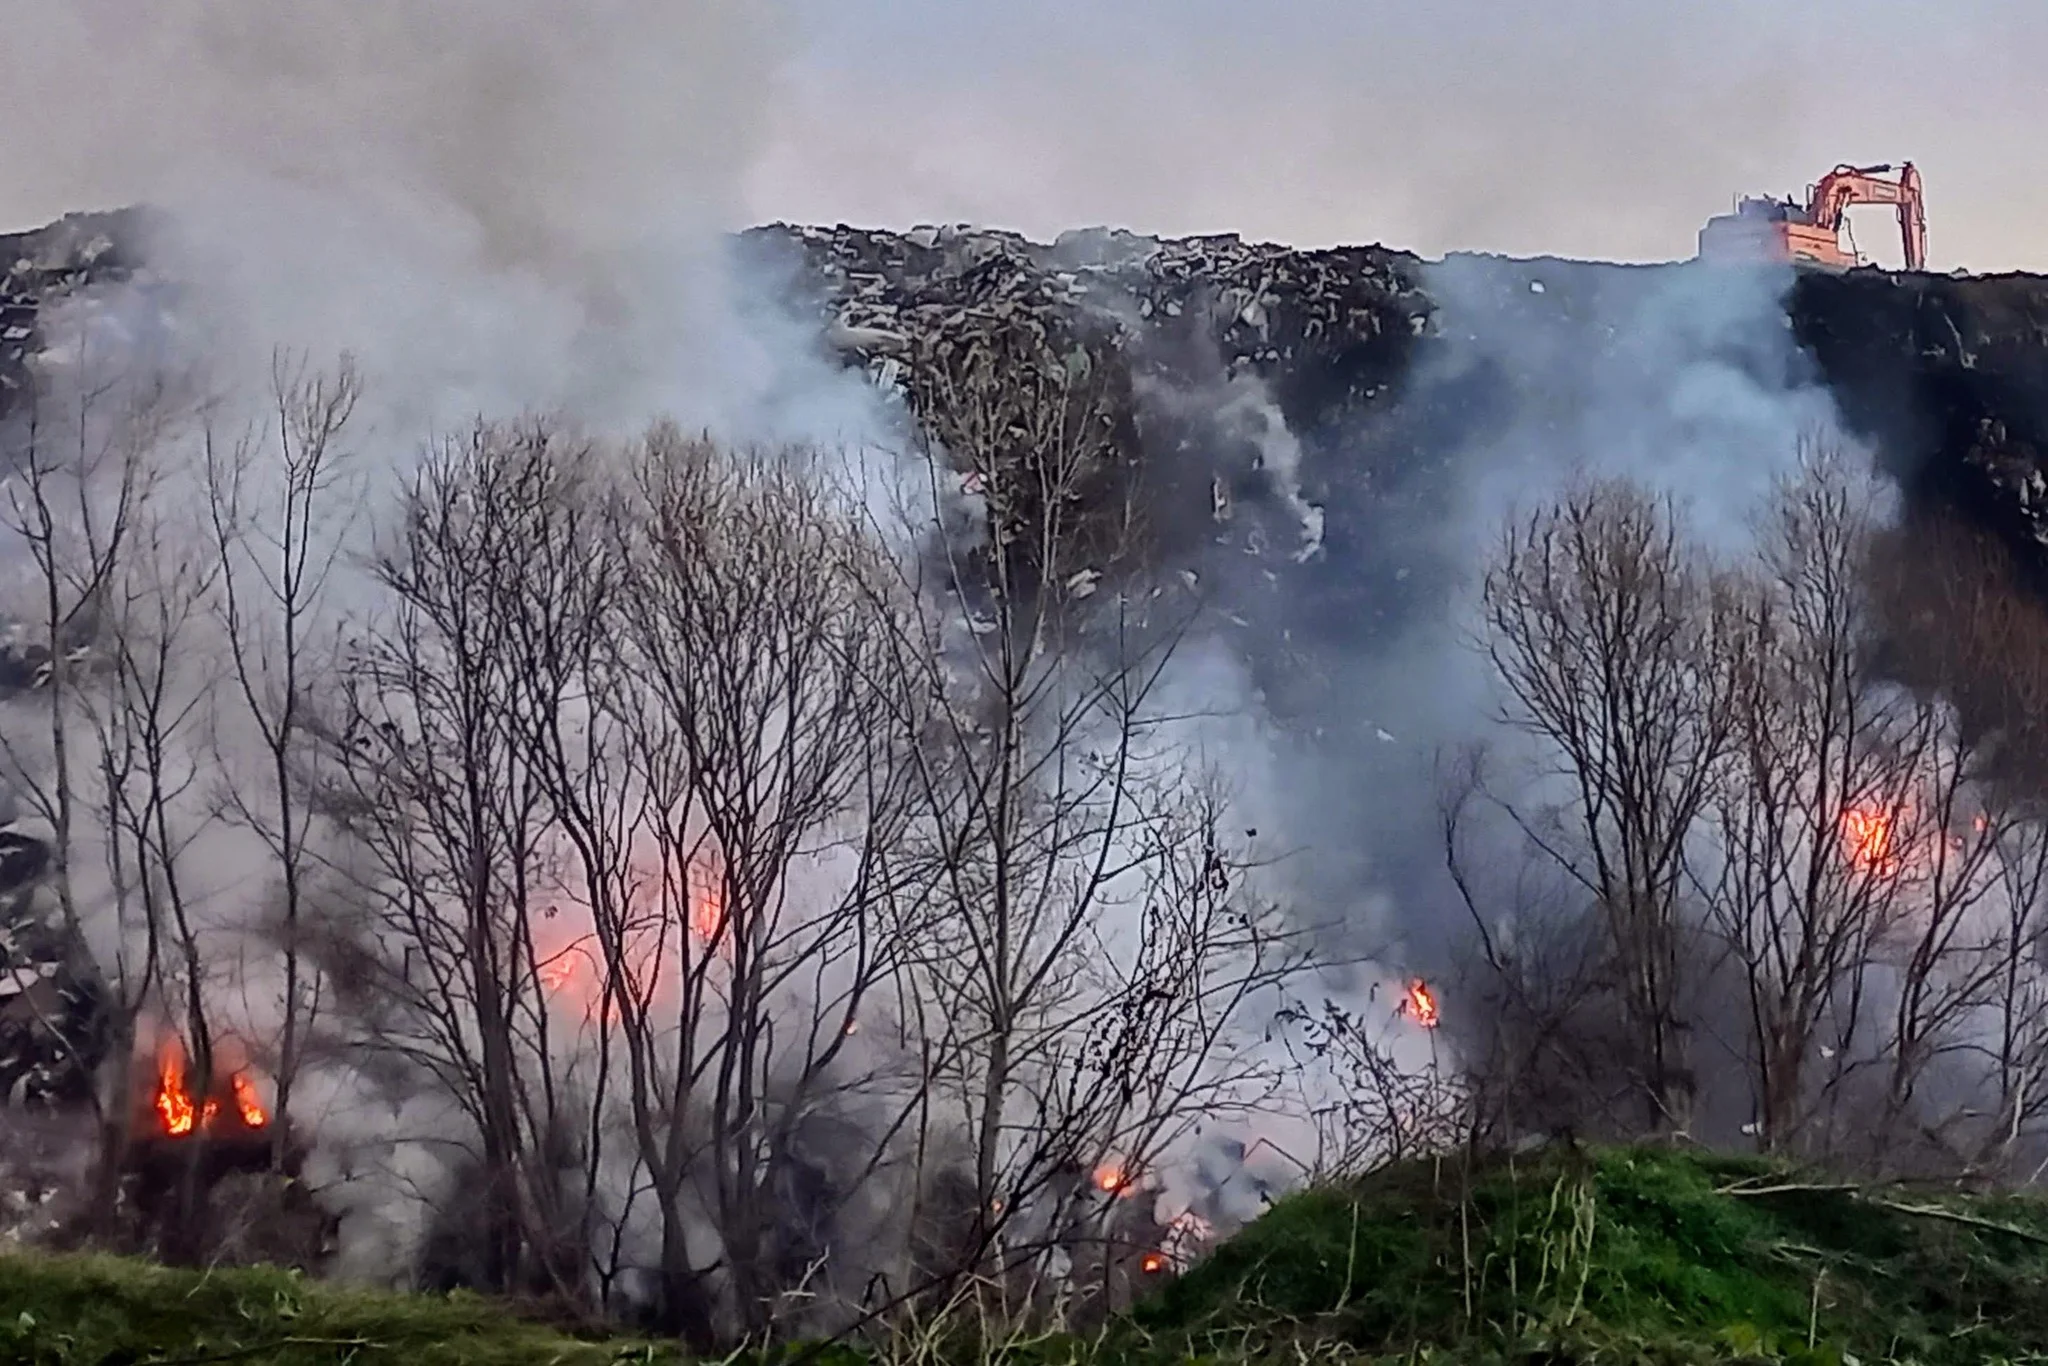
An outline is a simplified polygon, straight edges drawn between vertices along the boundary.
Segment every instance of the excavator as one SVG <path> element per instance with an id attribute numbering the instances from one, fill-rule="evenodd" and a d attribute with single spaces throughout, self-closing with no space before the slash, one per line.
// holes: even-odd
<path id="1" fill-rule="evenodd" d="M 1699 257 L 1708 260 L 1767 260 L 1845 270 L 1869 263 L 1841 240 L 1848 207 L 1858 204 L 1895 204 L 1904 246 L 1905 268 L 1909 271 L 1925 270 L 1927 242 L 1925 216 L 1920 175 L 1911 161 L 1900 164 L 1896 179 L 1885 179 L 1894 169 L 1889 163 L 1867 166 L 1839 165 L 1809 188 L 1804 204 L 1791 199 L 1744 197 L 1733 213 L 1710 218 L 1699 234 Z"/>

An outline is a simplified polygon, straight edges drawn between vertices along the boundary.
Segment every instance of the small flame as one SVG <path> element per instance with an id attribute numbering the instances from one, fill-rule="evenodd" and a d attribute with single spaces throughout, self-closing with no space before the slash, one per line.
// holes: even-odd
<path id="1" fill-rule="evenodd" d="M 1401 1010 L 1423 1028 L 1430 1029 L 1437 1028 L 1439 1021 L 1439 1004 L 1431 988 L 1422 980 L 1416 979 L 1408 985 Z"/>
<path id="2" fill-rule="evenodd" d="M 157 1088 L 154 1105 L 166 1132 L 174 1137 L 191 1133 L 198 1119 L 198 1111 L 184 1084 L 184 1061 L 181 1048 L 164 1048 L 159 1059 Z"/>
<path id="3" fill-rule="evenodd" d="M 1881 876 L 1889 876 L 1898 869 L 1898 859 L 1894 848 L 1895 832 L 1892 812 L 1879 807 L 1850 807 L 1841 816 L 1842 836 L 1846 854 L 1851 865 L 1860 871 Z"/>
<path id="4" fill-rule="evenodd" d="M 550 994 L 561 994 L 572 986 L 577 976 L 577 965 L 572 953 L 566 952 L 542 964 L 537 969 L 537 976 L 543 988 Z"/>
<path id="5" fill-rule="evenodd" d="M 268 1116 L 257 1095 L 253 1083 L 244 1075 L 236 1072 L 231 1081 L 235 1101 L 245 1127 L 259 1130 L 268 1124 Z"/>
<path id="6" fill-rule="evenodd" d="M 1155 1274 L 1164 1270 L 1166 1265 L 1166 1258 L 1161 1252 L 1151 1251 L 1144 1254 L 1141 1260 L 1141 1270 L 1147 1274 Z"/>
<path id="7" fill-rule="evenodd" d="M 1094 1183 L 1099 1190 L 1107 1194 L 1121 1196 L 1129 1194 L 1131 1189 L 1130 1175 L 1119 1165 L 1112 1163 L 1106 1163 L 1098 1168 L 1094 1174 Z"/>
<path id="8" fill-rule="evenodd" d="M 714 876 L 706 874 L 693 879 L 697 885 L 692 888 L 690 895 L 689 918 L 691 931 L 700 942 L 707 944 L 716 942 L 727 921 L 723 890 Z"/>

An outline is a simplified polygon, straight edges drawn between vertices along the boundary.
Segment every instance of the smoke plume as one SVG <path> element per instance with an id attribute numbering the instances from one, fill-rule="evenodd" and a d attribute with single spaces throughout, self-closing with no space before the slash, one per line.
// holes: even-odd
<path id="1" fill-rule="evenodd" d="M 774 74 L 786 53 L 775 7 L 700 0 L 680 5 L 614 0 L 568 8 L 536 1 L 272 5 L 181 0 L 137 12 L 110 0 L 52 8 L 19 0 L 0 11 L 10 36 L 0 66 L 11 100 L 0 146 L 12 168 L 5 215 L 30 221 L 81 208 L 147 203 L 172 215 L 151 262 L 189 288 L 186 326 L 238 381 L 286 345 L 326 362 L 347 350 L 363 365 L 379 436 L 397 454 L 425 431 L 481 413 L 563 408 L 585 423 L 622 431 L 663 413 L 737 437 L 861 439 L 876 435 L 857 384 L 805 366 L 808 340 L 789 331 L 729 269 L 721 233 L 742 224 L 741 177 L 760 150 Z"/>
<path id="2" fill-rule="evenodd" d="M 1144 177 L 1146 138 L 1053 156 L 1038 176 L 1012 172 L 1061 139 L 1058 124 L 994 117 L 1009 87 L 934 117 L 885 92 L 834 130 L 821 125 L 833 85 L 778 103 L 793 50 L 783 6 L 730 0 L 453 0 L 428 6 L 412 0 L 161 0 L 141 17 L 123 0 L 0 0 L 0 73 L 16 111 L 0 127 L 10 193 L 0 211 L 27 224 L 75 208 L 144 202 L 164 211 L 147 256 L 168 287 L 163 349 L 224 393 L 260 392 L 277 348 L 357 361 L 366 389 L 351 438 L 376 489 L 410 467 L 427 437 L 473 418 L 552 409 L 582 431 L 623 436 L 661 415 L 732 441 L 803 441 L 838 451 L 890 445 L 899 417 L 857 371 L 839 369 L 727 247 L 760 195 L 787 195 L 853 138 L 852 174 L 880 177 L 868 130 L 882 130 L 910 185 L 848 189 L 851 204 L 908 217 L 1088 216 L 1106 202 L 1086 189 L 1111 176 L 1153 196 L 1158 219 L 1209 220 L 1237 201 L 1197 178 Z M 1411 1075 L 1457 1067 L 1452 1042 L 1387 1022 L 1409 966 L 1441 967 L 1462 928 L 1432 827 L 1435 756 L 1485 733 L 1492 700 L 1485 668 L 1469 647 L 1474 576 L 1506 511 L 1540 501 L 1580 473 L 1625 474 L 1680 497 L 1695 528 L 1730 547 L 1805 432 L 1834 426 L 1833 405 L 1799 354 L 1781 304 L 1789 273 L 1605 268 L 1455 256 L 1424 271 L 1439 312 L 1393 407 L 1349 431 L 1294 432 L 1266 388 L 1241 375 L 1200 393 L 1143 390 L 1155 416 L 1256 450 L 1281 505 L 1278 571 L 1312 580 L 1385 575 L 1400 601 L 1384 620 L 1330 620 L 1273 598 L 1242 558 L 1196 551 L 1194 569 L 1241 632 L 1194 641 L 1161 687 L 1161 709 L 1197 719 L 1176 734 L 1187 758 L 1237 775 L 1233 820 L 1282 857 L 1269 877 L 1357 968 L 1324 984 Z M 1333 49 L 1310 66 L 1350 88 L 1336 110 L 1278 103 L 1262 135 L 1345 161 L 1366 138 L 1384 143 L 1357 182 L 1392 207 L 1361 221 L 1320 207 L 1298 236 L 1557 236 L 1582 220 L 1614 146 L 1649 160 L 1672 128 L 1737 106 L 1742 130 L 1774 127 L 1794 101 L 1774 78 L 1764 101 L 1661 95 L 1647 73 L 1601 89 L 1601 112 L 1655 95 L 1656 120 L 1628 120 L 1545 179 L 1534 228 L 1491 216 L 1509 169 L 1558 152 L 1553 129 L 1514 116 L 1557 83 L 1545 56 L 1506 62 L 1527 31 L 1491 27 L 1465 48 L 1441 21 L 1349 32 L 1401 69 L 1362 83 Z M 330 1164 L 351 1162 L 349 1137 L 405 1135 L 357 1197 L 354 1263 L 389 1266 L 428 1237 L 418 1192 L 450 1179 L 439 1153 L 463 1127 L 444 1100 L 414 1095 L 370 1112 L 360 1085 L 331 1074 L 311 1081 L 302 1103 L 332 1114 Z M 1191 1140 L 1167 1182 L 1167 1216 L 1209 1196 L 1211 1213 L 1253 1213 L 1236 1169 L 1263 1140 L 1302 1161 L 1340 1071 L 1313 1078 L 1240 1136 L 1221 1175 Z M 1239 166 L 1269 163 L 1213 90 L 1248 77 L 1199 44 L 1116 89 L 1168 94 L 1175 138 Z M 1696 154 L 1690 171 L 1741 189 L 1777 164 L 1740 136 Z M 1514 85 L 1438 117 L 1428 80 L 1479 67 L 1511 70 Z M 1427 486 L 1424 498 L 1338 512 L 1332 490 L 1368 469 Z M 1645 254 L 1669 235 L 1666 215 L 1639 212 L 1585 240 Z M 230 843 L 206 856 L 224 888 L 261 850 Z M 131 299 L 97 300 L 97 319 L 132 337 L 143 322 Z M 1397 177 L 1393 162 L 1463 170 L 1447 185 Z M 1490 157 L 1467 157 L 1475 129 L 1512 132 Z M 991 182 L 961 187 L 959 147 Z M 253 905 L 221 893 L 228 928 Z"/>

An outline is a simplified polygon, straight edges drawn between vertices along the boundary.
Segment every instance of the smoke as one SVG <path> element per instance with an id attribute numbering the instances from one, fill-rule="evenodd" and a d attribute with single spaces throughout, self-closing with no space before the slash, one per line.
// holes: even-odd
<path id="1" fill-rule="evenodd" d="M 14 216 L 29 222 L 82 206 L 147 202 L 168 212 L 149 258 L 177 287 L 168 344 L 231 393 L 260 388 L 275 347 L 355 356 L 367 383 L 360 452 L 379 485 L 410 465 L 423 439 L 470 416 L 555 408 L 597 433 L 629 433 L 661 413 L 734 440 L 804 440 L 835 448 L 887 444 L 896 417 L 856 372 L 838 370 L 727 248 L 724 233 L 842 150 L 859 153 L 818 181 L 850 195 L 847 209 L 805 203 L 793 216 L 1092 217 L 1104 179 L 1128 181 L 1149 207 L 1112 216 L 1217 220 L 1258 233 L 1487 241 L 1607 223 L 1588 244 L 1683 255 L 1695 216 L 1672 245 L 1664 212 L 1615 215 L 1593 192 L 1617 145 L 1648 159 L 1677 127 L 1720 119 L 1715 152 L 1696 137 L 1682 201 L 1709 211 L 1777 166 L 1737 132 L 1778 127 L 1798 82 L 1661 92 L 1649 66 L 1596 88 L 1608 138 L 1580 144 L 1514 112 L 1557 88 L 1555 35 L 1528 57 L 1529 28 L 1429 21 L 1358 29 L 1381 64 L 1366 81 L 1333 48 L 1307 65 L 1316 82 L 1347 86 L 1334 104 L 1277 98 L 1256 137 L 1214 97 L 1303 54 L 1263 39 L 1243 69 L 1187 49 L 1061 115 L 1086 119 L 1137 92 L 1167 114 L 1142 137 L 1101 139 L 1081 157 L 1056 126 L 994 116 L 1040 87 L 1020 76 L 934 119 L 870 90 L 864 118 L 823 126 L 819 99 L 785 103 L 778 77 L 793 54 L 777 5 L 602 0 L 569 8 L 543 0 L 156 3 L 142 20 L 121 0 L 0 0 L 0 73 L 19 112 L 0 128 Z M 1683 498 L 1693 525 L 1729 545 L 1805 430 L 1833 424 L 1833 405 L 1804 364 L 1783 313 L 1784 273 L 1615 269 L 1459 256 L 1426 271 L 1440 314 L 1388 426 L 1312 437 L 1290 430 L 1271 394 L 1242 375 L 1205 394 L 1148 392 L 1161 414 L 1256 449 L 1283 508 L 1279 562 L 1325 578 L 1377 572 L 1396 556 L 1405 607 L 1385 623 L 1327 620 L 1253 594 L 1244 561 L 1197 557 L 1223 608 L 1251 622 L 1240 656 L 1204 640 L 1178 661 L 1164 694 L 1174 710 L 1210 718 L 1183 734 L 1189 758 L 1238 776 L 1237 813 L 1283 851 L 1289 892 L 1345 921 L 1349 949 L 1391 963 L 1440 960 L 1459 928 L 1430 824 L 1434 754 L 1483 731 L 1490 699 L 1484 668 L 1467 647 L 1472 576 L 1502 515 L 1587 472 L 1633 475 Z M 389 1264 L 424 1235 L 419 1195 L 450 1174 L 433 1152 L 463 1126 L 421 1097 L 370 1111 L 360 1090 L 321 1074 L 303 1098 L 334 1127 L 413 1139 L 354 1193 L 354 1265 Z M 1268 166 L 1273 142 L 1304 149 L 1302 166 L 1374 150 L 1300 229 L 1266 222 L 1159 152 L 1164 128 L 1222 165 Z M 1318 491 L 1365 464 L 1439 469 L 1430 505 L 1363 509 L 1345 526 Z M 1484 66 L 1513 79 L 1445 115 L 1427 80 Z M 1330 990 L 1381 1014 L 1401 975 L 1372 968 Z M 1328 680 L 1320 694 L 1274 675 L 1282 636 Z M 1543 159 L 1538 215 L 1524 198 L 1496 208 L 1510 171 Z M 881 176 L 866 129 L 883 129 L 896 167 L 907 127 L 918 131 L 906 177 Z M 1434 1062 L 1433 1040 L 1373 1025 L 1410 1071 Z M 261 853 L 241 846 L 207 853 L 224 885 Z M 1311 1103 L 1276 1110 L 1274 1126 L 1297 1152 Z M 1460 168 L 1451 183 L 1408 181 L 1395 163 Z M 1635 205 L 1675 187 L 1674 172 L 1625 187 Z M 1196 1162 L 1173 1174 L 1172 1202 L 1195 1199 Z M 984 180 L 962 186 L 960 164 L 971 156 Z"/>
<path id="2" fill-rule="evenodd" d="M 352 351 L 365 371 L 376 431 L 394 465 L 428 432 L 476 414 L 562 408 L 594 426 L 627 431 L 661 412 L 739 438 L 863 441 L 882 431 L 858 381 L 810 363 L 814 343 L 761 303 L 758 283 L 738 274 L 722 234 L 742 223 L 741 176 L 760 151 L 774 75 L 787 53 L 775 5 L 607 0 L 568 9 L 539 0 L 270 4 L 176 0 L 138 14 L 114 0 L 54 8 L 13 0 L 0 10 L 10 36 L 0 66 L 13 106 L 0 145 L 13 170 L 7 214 L 33 219 L 83 207 L 147 203 L 170 213 L 151 264 L 185 286 L 183 326 L 220 369 L 224 388 L 263 372 L 274 346 L 298 348 L 322 363 Z"/>
<path id="3" fill-rule="evenodd" d="M 1478 577 L 1508 514 L 1538 506 L 1584 475 L 1629 477 L 1679 500 L 1688 527 L 1724 553 L 1741 547 L 1773 482 L 1793 469 L 1801 436 L 1836 429 L 1834 403 L 1793 336 L 1782 301 L 1790 271 L 1729 271 L 1693 266 L 1648 269 L 1489 257 L 1452 257 L 1424 269 L 1437 314 L 1390 411 L 1312 445 L 1308 483 L 1330 502 L 1328 546 L 1309 582 L 1371 582 L 1375 616 L 1349 619 L 1286 606 L 1248 645 L 1254 656 L 1286 642 L 1314 665 L 1273 680 L 1273 706 L 1291 718 L 1294 801 L 1279 822 L 1299 844 L 1330 852 L 1313 884 L 1353 900 L 1355 943 L 1386 944 L 1441 967 L 1465 917 L 1444 880 L 1436 804 L 1438 757 L 1489 734 L 1495 699 L 1486 662 L 1474 647 Z"/>
<path id="4" fill-rule="evenodd" d="M 217 398 L 160 438 L 177 486 L 160 499 L 205 527 L 200 412 L 219 434 L 276 428 L 263 409 L 280 349 L 321 370 L 349 356 L 364 388 L 345 438 L 361 504 L 376 513 L 433 438 L 476 419 L 545 412 L 598 437 L 626 437 L 661 416 L 736 444 L 801 442 L 861 459 L 896 436 L 896 413 L 862 377 L 831 362 L 814 331 L 782 311 L 775 281 L 743 261 L 727 235 L 746 220 L 740 182 L 759 152 L 789 33 L 779 5 L 709 0 L 600 0 L 568 7 L 545 0 L 328 0 L 282 7 L 249 0 L 175 0 L 141 11 L 115 0 L 56 7 L 4 0 L 0 74 L 11 99 L 0 142 L 11 176 L 0 214 L 29 224 L 85 207 L 148 205 L 147 274 L 130 286 L 93 291 L 53 318 L 45 374 L 82 391 L 97 361 L 179 370 Z M 449 1161 L 470 1128 L 451 1099 L 316 1065 L 293 1106 L 322 1141 L 308 1176 L 329 1188 L 344 1212 L 344 1270 L 404 1265 L 427 1232 L 426 1211 L 462 1169 Z M 205 817 L 206 790 L 264 791 L 261 750 L 228 705 L 171 760 L 182 787 L 171 811 L 203 875 L 186 889 L 228 987 L 222 1025 L 273 1038 L 278 985 L 264 955 L 275 865 L 264 838 Z M 138 948 L 115 888 L 88 870 L 78 883 L 99 960 L 125 964 Z M 318 625 L 333 632 L 371 608 L 369 588 L 344 560 Z M 222 658 L 217 622 L 188 622 L 178 645 L 195 659 Z M 360 539 L 379 519 L 371 514 L 316 533 Z M 172 683 L 182 707 L 199 706 L 182 672 Z M 80 869 L 112 866 L 81 847 Z"/>

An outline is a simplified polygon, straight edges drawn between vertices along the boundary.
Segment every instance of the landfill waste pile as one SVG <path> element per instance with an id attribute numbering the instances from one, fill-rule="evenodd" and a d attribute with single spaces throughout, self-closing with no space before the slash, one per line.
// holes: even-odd
<path id="1" fill-rule="evenodd" d="M 0 415 L 16 407 L 27 391 L 28 368 L 41 343 L 39 321 L 53 303 L 80 293 L 90 286 L 122 283 L 134 278 L 136 243 L 142 231 L 142 215 L 136 210 L 108 213 L 73 214 L 34 232 L 0 235 Z"/>
<path id="2" fill-rule="evenodd" d="M 1215 592 L 1246 668 L 1275 713 L 1356 714 L 1361 746 L 1389 738 L 1363 708 L 1326 705 L 1346 677 L 1326 670 L 1334 622 L 1355 654 L 1441 613 L 1470 564 L 1450 563 L 1435 527 L 1502 433 L 1561 430 L 1613 394 L 1664 385 L 1650 343 L 1687 330 L 1668 302 L 1682 279 L 1711 306 L 1714 268 L 1453 257 L 1439 263 L 1377 245 L 1306 251 L 1223 236 L 1160 239 L 1098 228 L 1039 243 L 1011 233 L 946 226 L 894 231 L 775 224 L 740 234 L 741 254 L 781 283 L 787 303 L 816 320 L 819 343 L 901 396 L 914 420 L 908 436 L 938 447 L 978 492 L 1028 519 L 1056 498 L 1074 546 L 1058 566 L 1025 563 L 1040 587 L 1086 596 L 1138 567 Z M 2048 279 L 1862 271 L 1800 271 L 1770 308 L 1797 344 L 1785 349 L 1804 373 L 1777 378 L 1826 389 L 1853 430 L 1880 449 L 1913 501 L 1949 507 L 1998 534 L 2048 576 Z M 142 275 L 134 213 L 70 217 L 39 231 L 0 237 L 0 423 L 19 410 L 50 305 Z M 48 645 L 0 645 L 0 688 L 35 688 L 48 673 Z M 70 951 L 25 930 L 5 961 L 11 982 L 29 980 Z M 67 1085 L 47 1066 L 8 1074 L 39 1094 Z M 82 637 L 55 643 L 67 656 L 90 646 Z M 1136 509 L 1144 535 L 1124 534 Z"/>
<path id="3" fill-rule="evenodd" d="M 1113 520 L 1133 500 L 1144 511 L 1154 563 L 1217 580 L 1259 688 L 1276 710 L 1317 711 L 1342 682 L 1296 641 L 1341 621 L 1360 652 L 1442 614 L 1446 595 L 1471 566 L 1444 562 L 1439 525 L 1483 451 L 1496 456 L 1501 437 L 1570 426 L 1620 393 L 1670 388 L 1669 351 L 1699 331 L 1671 305 L 1716 307 L 1711 265 L 1643 266 L 1454 255 L 1441 263 L 1377 246 L 1308 251 L 1220 236 L 1167 240 L 1096 229 L 1037 244 L 1013 233 L 936 226 L 904 232 L 775 224 L 742 236 L 842 357 L 904 396 L 921 432 L 961 467 L 1032 491 L 1031 456 L 1071 447 L 1034 435 L 1027 416 L 1054 396 L 1083 411 L 1089 497 Z M 1784 272 L 1763 310 L 1790 328 L 1789 373 L 1765 380 L 1828 391 L 1852 433 L 1878 448 L 1914 502 L 1952 509 L 2003 537 L 2048 576 L 2048 279 L 2030 276 L 1966 277 L 1864 270 Z M 1735 367 L 1786 363 L 1762 353 L 1693 358 Z M 1084 591 L 1117 567 L 1101 562 L 1073 577 Z"/>
<path id="4" fill-rule="evenodd" d="M 906 398 L 922 432 L 963 468 L 1027 491 L 1041 486 L 1033 463 L 1056 457 L 1087 472 L 1071 484 L 1077 502 L 1143 510 L 1150 554 L 1194 561 L 1200 548 L 1226 546 L 1264 564 L 1308 564 L 1323 550 L 1327 510 L 1304 492 L 1304 454 L 1321 433 L 1344 430 L 1388 404 L 1412 349 L 1430 327 L 1432 308 L 1419 284 L 1419 259 L 1373 246 L 1303 252 L 1222 235 L 1163 241 L 1113 229 L 1068 233 L 1049 246 L 1002 232 L 927 227 L 906 233 L 777 225 L 750 231 L 742 241 L 762 259 L 780 265 L 796 307 L 813 310 L 827 342 Z M 1046 440 L 1033 425 L 1063 407 L 1080 414 L 1072 429 Z M 1086 565 L 1089 586 L 1113 565 Z"/>
<path id="5" fill-rule="evenodd" d="M 40 1111 L 89 1102 L 97 1069 L 108 1047 L 100 979 L 82 941 L 41 886 L 52 854 L 45 840 L 16 826 L 19 804 L 11 794 L 0 793 L 0 1105 Z M 29 368 L 40 347 L 42 317 L 54 303 L 94 285 L 125 282 L 135 269 L 127 243 L 138 231 L 135 213 L 73 215 L 34 233 L 0 236 L 0 417 L 20 409 L 29 390 Z M 18 626 L 0 633 L 0 697 L 18 696 L 48 685 L 54 657 L 49 643 Z M 57 644 L 69 661 L 82 662 L 87 644 L 82 623 L 73 623 Z M 25 1130 L 7 1145 L 19 1161 L 37 1147 Z"/>
<path id="6" fill-rule="evenodd" d="M 95 1073 L 109 1046 L 101 982 L 82 939 L 64 924 L 58 907 L 41 885 L 52 855 L 46 841 L 14 828 L 0 828 L 0 1105 L 50 1109 L 91 1103 Z"/>

